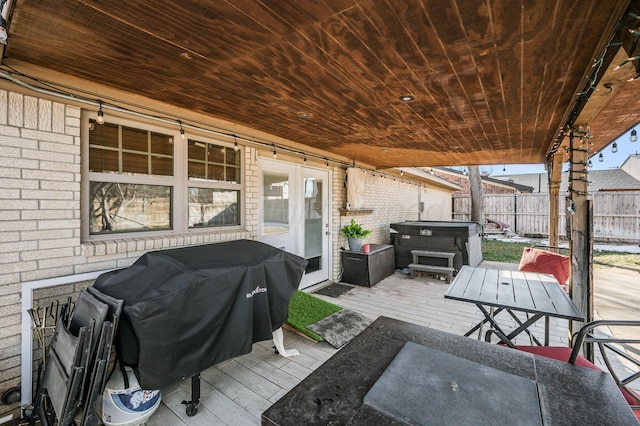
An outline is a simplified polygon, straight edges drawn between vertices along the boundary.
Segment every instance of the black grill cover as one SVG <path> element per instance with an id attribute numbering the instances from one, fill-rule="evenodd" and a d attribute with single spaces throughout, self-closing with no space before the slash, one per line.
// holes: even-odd
<path id="1" fill-rule="evenodd" d="M 96 279 L 94 286 L 102 292 L 124 301 L 123 312 L 116 335 L 116 348 L 123 361 L 132 366 L 143 389 L 158 389 L 198 373 L 215 364 L 250 352 L 254 342 L 272 339 L 272 330 L 280 328 L 287 318 L 289 302 L 299 285 L 307 263 L 305 259 L 257 241 L 241 240 L 228 242 L 146 253 L 128 268 L 103 274 Z"/>

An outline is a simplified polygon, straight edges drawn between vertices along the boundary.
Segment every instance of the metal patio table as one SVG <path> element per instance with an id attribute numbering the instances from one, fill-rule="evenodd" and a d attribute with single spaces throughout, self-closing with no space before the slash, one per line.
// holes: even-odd
<path id="1" fill-rule="evenodd" d="M 475 304 L 484 315 L 484 319 L 468 331 L 464 336 L 469 336 L 478 330 L 480 335 L 484 323 L 489 323 L 496 335 L 503 341 L 510 341 L 522 332 L 527 333 L 535 344 L 541 345 L 538 339 L 530 332 L 529 327 L 539 320 L 544 317 L 545 321 L 545 332 L 544 345 L 549 346 L 549 320 L 553 317 L 579 321 L 585 321 L 585 317 L 553 277 L 536 273 L 463 266 L 447 290 L 444 296 L 446 298 Z M 495 317 L 502 311 L 506 312 L 515 320 L 518 325 L 514 330 L 507 332 L 496 322 Z M 515 312 L 526 312 L 528 319 L 522 321 Z"/>

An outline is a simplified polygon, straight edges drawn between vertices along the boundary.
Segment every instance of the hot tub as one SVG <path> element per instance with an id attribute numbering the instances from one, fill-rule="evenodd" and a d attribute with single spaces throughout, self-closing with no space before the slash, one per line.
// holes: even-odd
<path id="1" fill-rule="evenodd" d="M 454 262 L 454 268 L 459 271 L 463 265 L 477 266 L 482 260 L 482 227 L 478 222 L 436 221 L 409 221 L 390 224 L 394 248 L 395 264 L 396 268 L 406 268 L 412 261 L 411 250 L 424 250 L 455 253 Z"/>

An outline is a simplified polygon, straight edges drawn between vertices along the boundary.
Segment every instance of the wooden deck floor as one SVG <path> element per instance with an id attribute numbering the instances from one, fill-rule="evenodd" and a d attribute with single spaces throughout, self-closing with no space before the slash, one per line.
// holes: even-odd
<path id="1" fill-rule="evenodd" d="M 299 350 L 301 355 L 287 359 L 274 353 L 272 341 L 255 344 L 251 353 L 228 361 L 202 372 L 201 397 L 198 413 L 192 417 L 186 417 L 183 401 L 191 398 L 191 384 L 190 379 L 162 390 L 162 405 L 146 424 L 147 426 L 190 425 L 214 426 L 219 425 L 260 425 L 260 414 L 334 354 L 338 351 L 325 342 L 314 343 L 285 330 L 285 347 Z M 456 301 L 445 300 L 443 296 L 448 286 L 446 282 L 420 277 L 413 279 L 397 273 L 371 288 L 354 286 L 352 290 L 338 297 L 318 296 L 345 308 L 353 310 L 373 319 L 382 315 L 462 335 L 482 318 L 475 305 Z M 551 344 L 567 345 L 567 320 L 553 320 L 551 326 Z M 543 328 L 541 323 L 534 331 L 539 336 L 543 336 Z"/>

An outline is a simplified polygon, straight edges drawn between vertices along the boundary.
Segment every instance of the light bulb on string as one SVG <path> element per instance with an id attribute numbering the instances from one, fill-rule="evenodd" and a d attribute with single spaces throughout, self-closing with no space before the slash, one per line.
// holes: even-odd
<path id="1" fill-rule="evenodd" d="M 186 136 L 183 128 L 182 123 L 181 121 L 177 121 L 179 122 L 180 130 L 179 129 L 181 138 L 182 139 L 184 140 Z"/>
<path id="2" fill-rule="evenodd" d="M 274 143 L 273 146 L 273 157 L 274 159 L 278 157 L 277 156 L 276 147 Z"/>
<path id="3" fill-rule="evenodd" d="M 102 109 L 102 103 L 103 102 L 99 101 L 99 109 L 97 113 L 96 119 L 95 122 L 101 125 L 104 124 L 104 113 Z"/>
<path id="4" fill-rule="evenodd" d="M 612 150 L 611 148 L 612 153 L 617 153 L 618 149 L 617 147 L 617 143 L 615 141 L 612 145 Z"/>
<path id="5" fill-rule="evenodd" d="M 325 157 L 326 165 L 327 170 L 329 167 L 329 162 L 327 157 Z"/>
<path id="6" fill-rule="evenodd" d="M 239 149 L 239 148 L 235 134 L 233 137 L 234 139 L 234 145 L 233 150 L 237 152 Z"/>
<path id="7" fill-rule="evenodd" d="M 587 167 L 592 168 L 593 166 L 592 160 L 590 158 L 587 163 Z"/>
<path id="8" fill-rule="evenodd" d="M 307 163 L 307 159 L 306 155 L 303 155 L 303 161 L 305 165 Z"/>
<path id="9" fill-rule="evenodd" d="M 602 153 L 600 153 L 598 157 L 598 161 L 601 162 L 605 161 L 604 160 L 604 157 Z"/>
<path id="10" fill-rule="evenodd" d="M 630 136 L 630 142 L 636 142 L 638 140 L 637 133 L 636 129 L 635 128 L 631 131 Z"/>

